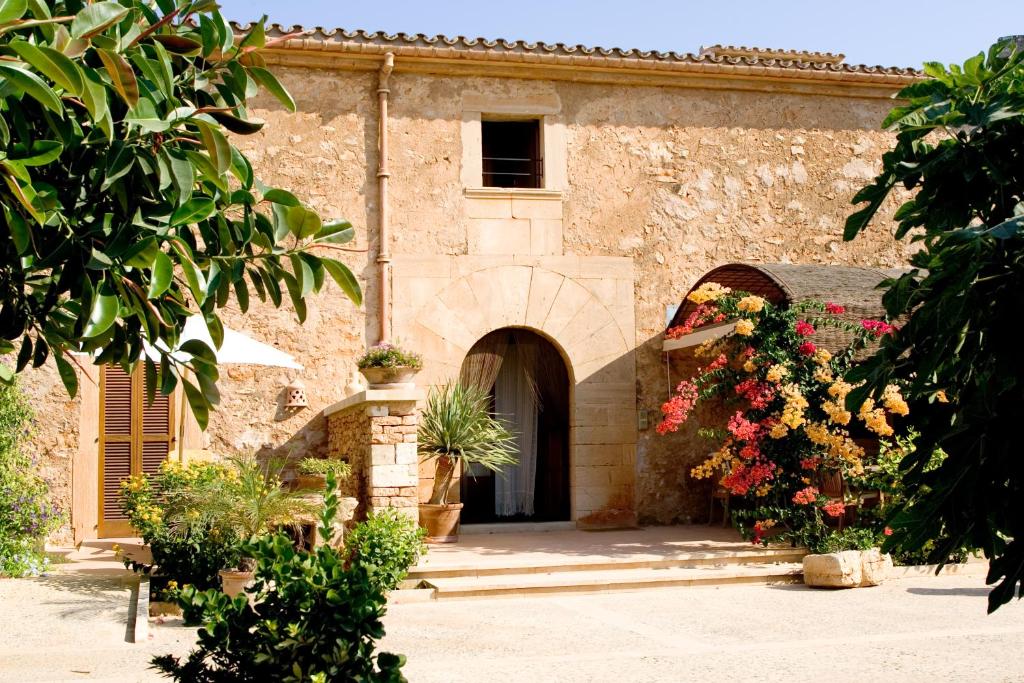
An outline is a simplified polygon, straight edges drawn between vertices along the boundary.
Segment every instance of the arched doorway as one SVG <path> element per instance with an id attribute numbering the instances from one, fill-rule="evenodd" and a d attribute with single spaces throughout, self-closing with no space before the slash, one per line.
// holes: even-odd
<path id="1" fill-rule="evenodd" d="M 497 475 L 483 468 L 474 468 L 462 474 L 461 494 L 464 505 L 462 521 L 468 523 L 565 521 L 570 519 L 569 470 L 569 419 L 570 385 L 567 367 L 558 349 L 541 335 L 525 329 L 505 328 L 489 333 L 472 346 L 462 365 L 461 379 L 464 383 L 477 385 L 490 393 L 494 413 L 506 422 L 515 435 L 520 461 Z"/>

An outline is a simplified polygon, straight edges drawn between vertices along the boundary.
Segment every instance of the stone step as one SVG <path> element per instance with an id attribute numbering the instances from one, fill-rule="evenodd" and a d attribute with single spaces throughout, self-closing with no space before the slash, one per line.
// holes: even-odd
<path id="1" fill-rule="evenodd" d="M 802 580 L 802 565 L 797 562 L 778 563 L 752 563 L 729 566 L 703 566 L 598 570 L 579 570 L 571 572 L 536 573 L 473 577 L 434 578 L 424 582 L 434 589 L 433 599 L 542 594 L 615 591 L 627 591 L 653 588 L 750 583 L 794 583 Z"/>
<path id="2" fill-rule="evenodd" d="M 623 571 L 639 569 L 655 569 L 739 566 L 751 564 L 800 563 L 807 550 L 800 548 L 752 548 L 748 550 L 716 551 L 686 551 L 658 557 L 621 557 L 605 556 L 576 557 L 567 555 L 547 559 L 511 556 L 500 561 L 485 557 L 472 564 L 450 564 L 438 557 L 433 563 L 430 552 L 408 574 L 408 579 L 425 580 L 465 577 L 469 578 L 508 575 L 546 574 L 603 571 Z"/>

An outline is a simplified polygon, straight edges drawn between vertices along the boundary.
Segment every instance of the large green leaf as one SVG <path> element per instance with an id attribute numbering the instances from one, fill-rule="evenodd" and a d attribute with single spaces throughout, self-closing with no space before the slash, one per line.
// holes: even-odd
<path id="1" fill-rule="evenodd" d="M 344 264 L 339 261 L 327 258 L 321 258 L 322 264 L 332 278 L 353 303 L 358 306 L 362 304 L 362 293 L 357 280 L 349 268 Z"/>
<path id="2" fill-rule="evenodd" d="M 292 234 L 299 238 L 305 238 L 315 234 L 319 231 L 322 225 L 320 218 L 316 213 L 308 210 L 302 206 L 293 206 L 288 209 L 286 216 L 288 228 Z"/>
<path id="3" fill-rule="evenodd" d="M 167 254 L 163 252 L 159 252 L 156 256 L 153 263 L 149 288 L 147 294 L 150 299 L 154 299 L 158 298 L 166 292 L 172 282 L 173 276 L 173 263 Z"/>
<path id="4" fill-rule="evenodd" d="M 27 94 L 48 109 L 59 115 L 64 110 L 60 100 L 50 87 L 36 74 L 26 70 L 0 62 L 0 78 L 5 77 L 22 92 Z"/>
<path id="5" fill-rule="evenodd" d="M 71 37 L 76 38 L 89 38 L 99 34 L 125 17 L 129 13 L 129 9 L 112 0 L 104 0 L 87 6 L 76 14 L 71 26 Z"/>
<path id="6" fill-rule="evenodd" d="M 23 59 L 58 85 L 68 91 L 77 95 L 81 93 L 84 87 L 84 81 L 81 70 L 72 60 L 56 50 L 45 46 L 36 46 L 22 40 L 15 40 L 10 43 L 10 47 Z"/>
<path id="7" fill-rule="evenodd" d="M 19 19 L 27 12 L 28 5 L 26 0 L 0 0 L 0 24 L 8 23 Z"/>
<path id="8" fill-rule="evenodd" d="M 116 91 L 129 107 L 133 107 L 138 103 L 140 95 L 138 83 L 134 70 L 121 54 L 105 49 L 96 50 L 107 72 Z"/>
<path id="9" fill-rule="evenodd" d="M 257 67 L 248 67 L 248 71 L 253 78 L 270 92 L 285 106 L 288 111 L 292 112 L 296 111 L 296 105 L 294 100 L 290 94 L 272 73 L 265 68 Z"/>
<path id="10" fill-rule="evenodd" d="M 96 337 L 105 332 L 116 320 L 119 308 L 119 301 L 116 295 L 110 294 L 101 294 L 94 299 L 92 311 L 83 332 L 84 338 Z"/>
<path id="11" fill-rule="evenodd" d="M 170 217 L 169 224 L 173 226 L 194 224 L 213 215 L 216 211 L 216 205 L 213 199 L 202 197 L 196 197 L 184 203 L 182 206 L 178 207 Z"/>

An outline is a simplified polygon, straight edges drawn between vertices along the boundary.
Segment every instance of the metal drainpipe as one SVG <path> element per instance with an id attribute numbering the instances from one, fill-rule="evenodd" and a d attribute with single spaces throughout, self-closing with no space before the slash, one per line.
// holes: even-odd
<path id="1" fill-rule="evenodd" d="M 377 261 L 379 274 L 379 342 L 388 342 L 391 337 L 391 262 L 388 187 L 390 174 L 388 168 L 388 125 L 389 81 L 394 65 L 394 54 L 389 52 L 384 55 L 384 59 L 379 71 L 378 95 L 379 111 L 378 152 L 378 163 L 379 243 Z"/>

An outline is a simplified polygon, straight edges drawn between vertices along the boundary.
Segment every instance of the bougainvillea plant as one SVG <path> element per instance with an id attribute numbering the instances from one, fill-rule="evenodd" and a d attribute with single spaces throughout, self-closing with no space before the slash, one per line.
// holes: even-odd
<path id="1" fill-rule="evenodd" d="M 682 325 L 668 330 L 667 337 L 678 338 L 702 327 L 730 321 L 736 326 L 730 334 L 698 345 L 694 353 L 702 365 L 693 376 L 679 383 L 669 400 L 662 406 L 663 418 L 656 430 L 661 434 L 677 431 L 689 419 L 698 404 L 712 400 L 724 401 L 729 414 L 723 425 L 703 425 L 718 445 L 713 453 L 690 472 L 696 479 L 714 478 L 741 502 L 733 518 L 741 532 L 755 542 L 761 542 L 770 528 L 774 540 L 787 540 L 815 547 L 827 532 L 826 521 L 846 515 L 846 500 L 822 494 L 819 482 L 833 472 L 850 478 L 864 473 L 865 449 L 857 440 L 891 436 L 893 417 L 906 416 L 909 411 L 897 385 L 887 387 L 879 402 L 867 398 L 855 412 L 848 409 L 845 400 L 854 387 L 842 379 L 859 351 L 896 328 L 883 320 L 862 320 L 858 326 L 839 317 L 846 310 L 838 304 L 807 301 L 782 308 L 764 299 L 708 282 L 687 295 L 698 306 Z M 844 329 L 852 341 L 834 353 L 815 341 L 817 332 L 827 327 Z"/>

